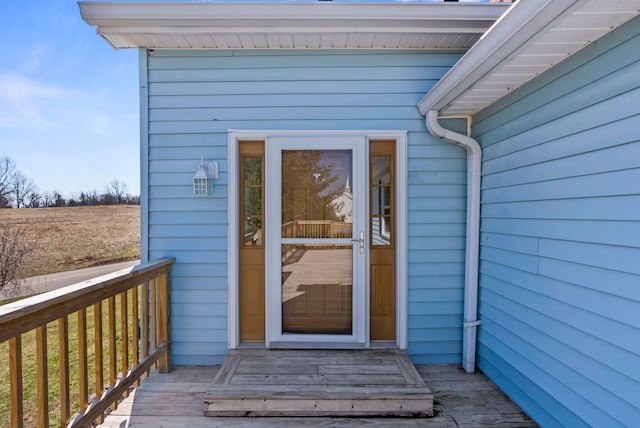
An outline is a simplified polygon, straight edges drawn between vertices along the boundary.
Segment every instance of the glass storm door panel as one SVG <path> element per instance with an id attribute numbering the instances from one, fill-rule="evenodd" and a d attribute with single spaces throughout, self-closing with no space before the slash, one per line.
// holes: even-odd
<path id="1" fill-rule="evenodd" d="M 364 146 L 356 139 L 297 142 L 287 139 L 272 149 L 272 173 L 280 179 L 272 185 L 279 190 L 266 199 L 277 208 L 269 212 L 277 219 L 268 220 L 268 228 L 278 244 L 270 246 L 270 266 L 272 273 L 268 287 L 278 298 L 272 300 L 270 322 L 273 342 L 323 342 L 362 343 L 364 339 L 364 290 L 365 230 L 363 221 L 365 217 L 364 162 Z"/>
<path id="2" fill-rule="evenodd" d="M 353 277 L 351 244 L 336 243 L 335 239 L 352 239 L 352 196 L 350 184 L 352 180 L 352 152 L 348 150 L 282 150 L 282 160 L 282 237 L 291 240 L 282 244 L 282 332 L 304 334 L 352 334 L 352 297 Z M 309 239 L 327 241 L 320 244 L 307 244 L 303 242 Z"/>

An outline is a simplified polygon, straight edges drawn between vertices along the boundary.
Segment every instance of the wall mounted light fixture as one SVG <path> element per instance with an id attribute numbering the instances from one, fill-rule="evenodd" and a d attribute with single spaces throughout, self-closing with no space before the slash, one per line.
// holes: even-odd
<path id="1" fill-rule="evenodd" d="M 209 196 L 213 180 L 218 179 L 218 162 L 207 162 L 201 159 L 200 167 L 193 177 L 193 192 L 194 196 Z"/>

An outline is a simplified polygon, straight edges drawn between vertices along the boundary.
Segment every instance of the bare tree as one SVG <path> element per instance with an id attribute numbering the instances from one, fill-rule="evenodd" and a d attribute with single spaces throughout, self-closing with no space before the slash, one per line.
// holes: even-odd
<path id="1" fill-rule="evenodd" d="M 127 185 L 123 182 L 119 180 L 115 179 L 105 187 L 106 193 L 107 195 L 111 195 L 115 200 L 116 204 L 121 204 L 125 201 L 125 196 L 127 193 Z"/>
<path id="2" fill-rule="evenodd" d="M 11 187 L 16 208 L 22 208 L 28 206 L 28 195 L 34 191 L 36 187 L 33 181 L 29 179 L 20 171 L 15 171 L 10 179 L 11 183 Z"/>
<path id="3" fill-rule="evenodd" d="M 11 208 L 11 201 L 6 197 L 4 195 L 0 195 L 0 209 L 9 208 Z"/>
<path id="4" fill-rule="evenodd" d="M 12 228 L 4 226 L 0 228 L 0 290 L 5 289 L 5 295 L 8 290 L 10 294 L 15 294 L 20 285 L 22 264 L 24 258 L 32 249 L 27 240 L 23 228 Z"/>
<path id="5" fill-rule="evenodd" d="M 28 202 L 28 207 L 31 208 L 38 208 L 42 206 L 43 206 L 43 200 L 44 196 L 37 189 L 33 189 L 28 196 L 29 204 Z"/>
<path id="6" fill-rule="evenodd" d="M 45 207 L 49 207 L 53 206 L 53 202 L 55 199 L 54 195 L 55 191 L 50 191 L 52 192 L 45 192 L 43 195 L 43 206 Z"/>
<path id="7" fill-rule="evenodd" d="M 14 175 L 17 171 L 15 162 L 11 159 L 7 157 L 0 157 L 0 200 L 7 201 L 11 200 L 11 195 L 13 191 L 12 186 L 12 179 Z"/>
<path id="8" fill-rule="evenodd" d="M 56 191 L 54 191 L 53 198 L 53 206 L 56 207 L 64 207 L 67 205 L 66 201 L 60 193 Z"/>

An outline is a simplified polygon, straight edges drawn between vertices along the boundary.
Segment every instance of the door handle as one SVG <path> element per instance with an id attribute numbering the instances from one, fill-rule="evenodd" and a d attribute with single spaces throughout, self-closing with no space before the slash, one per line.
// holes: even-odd
<path id="1" fill-rule="evenodd" d="M 351 242 L 359 242 L 359 250 L 360 254 L 364 254 L 364 233 L 362 230 L 359 234 L 359 239 L 352 239 Z"/>

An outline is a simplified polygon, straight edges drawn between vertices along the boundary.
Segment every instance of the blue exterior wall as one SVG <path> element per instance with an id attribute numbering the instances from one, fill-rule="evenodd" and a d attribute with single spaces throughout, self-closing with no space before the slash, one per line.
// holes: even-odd
<path id="1" fill-rule="evenodd" d="M 143 192 L 143 253 L 151 259 L 169 256 L 177 258 L 172 277 L 173 362 L 178 365 L 220 363 L 227 352 L 228 256 L 227 178 L 230 166 L 227 161 L 227 129 L 253 130 L 408 130 L 408 241 L 409 351 L 414 361 L 453 363 L 461 361 L 462 296 L 464 265 L 466 155 L 463 149 L 434 139 L 427 133 L 424 120 L 415 105 L 461 56 L 456 53 L 380 52 L 368 51 L 156 51 L 149 56 L 142 50 L 143 183 L 148 180 L 148 196 Z M 220 162 L 220 178 L 215 183 L 212 197 L 193 198 L 191 184 L 201 157 Z"/>
<path id="2" fill-rule="evenodd" d="M 482 321 L 478 336 L 478 367 L 542 426 L 638 426 L 640 415 L 640 19 L 634 20 L 543 74 L 475 117 L 474 133 L 484 150 L 482 195 L 480 290 L 480 317 Z"/>

